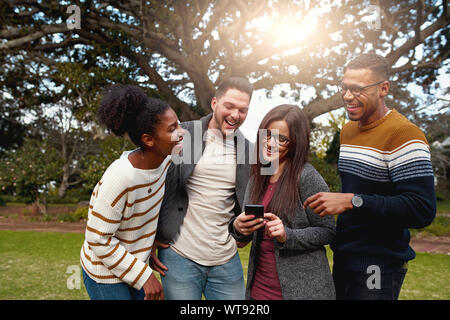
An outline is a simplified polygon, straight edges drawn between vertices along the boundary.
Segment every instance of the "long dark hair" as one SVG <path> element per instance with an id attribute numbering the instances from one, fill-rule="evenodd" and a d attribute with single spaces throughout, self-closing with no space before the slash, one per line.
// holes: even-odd
<path id="1" fill-rule="evenodd" d="M 142 146 L 141 137 L 143 133 L 154 134 L 154 126 L 159 123 L 161 114 L 165 112 L 170 107 L 167 103 L 155 98 L 149 98 L 139 86 L 115 84 L 108 87 L 104 90 L 102 99 L 97 114 L 100 124 L 102 124 L 116 135 L 121 136 L 126 132 L 136 146 Z"/>
<path id="2" fill-rule="evenodd" d="M 286 156 L 286 163 L 282 173 L 278 181 L 277 188 L 271 200 L 266 209 L 266 212 L 271 212 L 285 218 L 290 218 L 300 200 L 299 190 L 298 186 L 302 170 L 308 159 L 310 136 L 310 130 L 309 121 L 305 114 L 298 106 L 284 104 L 276 107 L 269 111 L 260 124 L 259 130 L 266 129 L 273 121 L 284 120 L 289 128 L 289 136 L 288 152 Z M 258 158 L 257 163 L 252 165 L 251 170 L 251 178 L 253 181 L 253 187 L 250 194 L 250 202 L 254 204 L 261 203 L 263 196 L 269 182 L 270 175 L 261 175 L 263 164 L 261 160 L 263 143 L 258 134 L 255 151 Z"/>

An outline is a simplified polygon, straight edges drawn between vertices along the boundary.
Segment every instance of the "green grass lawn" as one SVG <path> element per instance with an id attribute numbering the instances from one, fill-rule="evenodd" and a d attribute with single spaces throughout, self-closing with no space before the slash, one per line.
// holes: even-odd
<path id="1" fill-rule="evenodd" d="M 450 201 L 437 201 L 437 212 L 436 216 L 431 225 L 424 228 L 418 229 L 410 229 L 411 236 L 415 236 L 419 234 L 425 235 L 444 236 L 450 236 Z"/>
<path id="2" fill-rule="evenodd" d="M 79 255 L 82 243 L 84 239 L 84 234 L 10 231 L 0 231 L 0 286 L 0 299 L 89 299 L 81 280 L 81 289 L 68 290 L 67 281 L 71 274 L 66 273 L 70 265 L 79 266 Z"/>
<path id="3" fill-rule="evenodd" d="M 437 213 L 450 213 L 450 201 L 448 200 L 446 201 L 437 201 Z"/>
<path id="4" fill-rule="evenodd" d="M 67 282 L 71 279 L 76 278 L 76 274 L 66 272 L 72 266 L 79 267 L 79 252 L 84 238 L 84 234 L 8 231 L 0 231 L 0 299 L 88 299 L 80 274 L 79 280 L 80 289 L 68 289 Z M 409 263 L 409 270 L 406 276 L 400 297 L 400 299 L 450 299 L 450 255 L 417 253 L 417 258 Z M 250 245 L 239 250 L 244 269 L 244 273 L 246 277 Z M 332 258 L 332 252 L 328 248 L 327 252 L 330 262 Z"/>

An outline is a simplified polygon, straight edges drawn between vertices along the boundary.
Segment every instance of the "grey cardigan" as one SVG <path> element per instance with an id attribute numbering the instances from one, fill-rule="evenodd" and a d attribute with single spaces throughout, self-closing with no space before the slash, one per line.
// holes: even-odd
<path id="1" fill-rule="evenodd" d="M 283 244 L 274 239 L 276 264 L 282 292 L 283 299 L 290 300 L 335 299 L 335 289 L 324 246 L 332 242 L 335 235 L 335 222 L 333 216 L 320 217 L 309 208 L 303 210 L 303 202 L 310 196 L 319 192 L 325 192 L 329 191 L 327 184 L 311 164 L 307 163 L 303 169 L 299 185 L 299 189 L 301 200 L 296 209 L 292 220 L 282 219 L 288 240 Z M 257 238 L 257 232 L 253 232 L 252 245 L 249 260 L 247 282 L 246 299 L 250 299 L 250 291 L 255 271 L 256 250 L 259 245 Z M 232 224 L 235 218 L 230 223 L 230 231 L 237 241 L 242 241 L 250 239 L 235 232 Z M 247 187 L 244 200 L 244 204 L 248 203 L 249 194 L 253 184 L 252 178 Z"/>
<path id="2" fill-rule="evenodd" d="M 207 131 L 209 122 L 212 117 L 212 113 L 198 120 L 180 123 L 187 132 L 184 138 L 183 145 L 183 153 L 188 153 L 187 161 L 178 162 L 173 158 L 173 162 L 169 167 L 166 177 L 164 198 L 161 205 L 156 238 L 160 241 L 167 243 L 176 240 L 185 217 L 189 203 L 186 184 L 196 165 L 200 159 L 205 148 L 205 142 L 203 138 L 204 133 Z M 240 214 L 243 210 L 243 206 L 244 196 L 250 173 L 250 165 L 252 154 L 253 144 L 249 142 L 239 130 L 236 130 L 234 136 L 236 149 L 236 183 L 234 196 L 235 202 L 234 212 L 235 216 Z"/>

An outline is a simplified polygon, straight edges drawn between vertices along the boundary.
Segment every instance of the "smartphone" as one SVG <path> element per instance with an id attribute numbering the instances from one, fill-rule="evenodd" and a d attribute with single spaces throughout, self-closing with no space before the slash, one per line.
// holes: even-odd
<path id="1" fill-rule="evenodd" d="M 245 205 L 245 214 L 248 215 L 255 215 L 255 219 L 258 218 L 263 218 L 264 216 L 264 206 L 262 205 Z"/>

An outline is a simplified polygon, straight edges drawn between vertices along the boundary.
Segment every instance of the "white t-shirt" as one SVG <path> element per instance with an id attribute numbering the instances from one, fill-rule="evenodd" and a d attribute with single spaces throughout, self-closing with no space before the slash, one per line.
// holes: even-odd
<path id="1" fill-rule="evenodd" d="M 228 231 L 228 223 L 234 215 L 233 210 L 235 203 L 234 197 L 236 178 L 236 153 L 233 140 L 224 139 L 211 129 L 207 131 L 205 150 L 187 182 L 187 188 L 189 203 L 184 221 L 181 227 L 179 236 L 172 247 L 179 254 L 199 264 L 207 266 L 221 265 L 229 261 L 236 253 L 237 247 L 236 242 Z"/>

